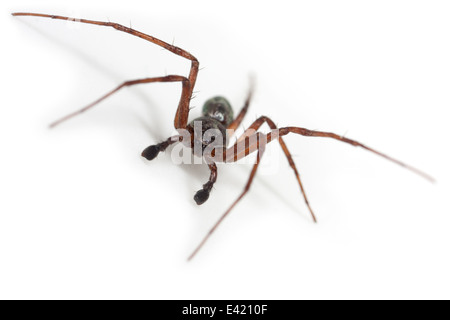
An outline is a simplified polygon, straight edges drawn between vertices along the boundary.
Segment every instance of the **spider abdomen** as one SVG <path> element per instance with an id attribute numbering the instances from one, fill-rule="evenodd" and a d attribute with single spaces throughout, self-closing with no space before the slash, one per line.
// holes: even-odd
<path id="1" fill-rule="evenodd" d="M 212 118 L 218 121 L 227 128 L 233 120 L 233 115 L 234 117 L 233 111 L 231 105 L 227 99 L 221 96 L 216 96 L 206 101 L 202 109 L 202 114 L 203 116 Z"/>

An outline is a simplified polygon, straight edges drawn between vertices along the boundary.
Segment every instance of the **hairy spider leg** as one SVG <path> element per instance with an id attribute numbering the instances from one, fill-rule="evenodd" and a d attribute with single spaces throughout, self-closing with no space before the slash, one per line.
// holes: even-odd
<path id="1" fill-rule="evenodd" d="M 182 76 L 174 75 L 167 75 L 169 76 L 160 77 L 148 78 L 133 80 L 126 81 L 109 92 L 93 102 L 86 106 L 74 112 L 69 114 L 50 124 L 50 127 L 54 127 L 59 124 L 71 118 L 84 112 L 93 107 L 108 97 L 120 90 L 121 88 L 134 85 L 147 83 L 168 82 L 182 82 L 182 90 L 178 108 L 185 112 L 189 112 L 189 104 L 186 105 L 186 101 L 189 101 L 190 89 L 190 83 L 188 79 Z"/>
<path id="2" fill-rule="evenodd" d="M 242 122 L 248 110 L 253 94 L 254 88 L 254 84 L 252 79 L 249 91 L 245 102 L 244 105 L 240 111 L 238 115 L 227 128 L 227 130 L 233 130 L 233 132 L 237 129 Z"/>
<path id="3" fill-rule="evenodd" d="M 189 110 L 189 104 L 195 84 L 199 67 L 199 61 L 191 54 L 185 50 L 165 42 L 159 39 L 136 30 L 116 23 L 74 18 L 62 16 L 36 13 L 31 13 L 17 12 L 11 14 L 14 16 L 31 16 L 40 17 L 63 20 L 110 27 L 115 29 L 138 37 L 153 43 L 168 50 L 173 53 L 191 61 L 191 66 L 188 78 L 189 85 L 181 97 L 174 121 L 174 125 L 175 129 L 186 128 L 188 120 Z M 98 100 L 92 104 L 80 110 L 80 112 L 75 112 L 53 123 L 51 126 L 54 126 L 86 110 L 116 91 L 125 85 L 125 83 L 114 90 L 109 94 Z M 133 80 L 125 82 L 126 83 L 135 82 L 131 84 L 154 82 L 158 81 L 153 81 Z M 158 79 L 163 79 L 167 77 L 161 77 Z M 182 80 L 174 80 L 178 82 Z"/>
<path id="4" fill-rule="evenodd" d="M 292 133 L 298 134 L 303 136 L 316 137 L 326 137 L 334 139 L 359 147 L 363 148 L 397 164 L 419 175 L 431 182 L 436 181 L 431 176 L 413 167 L 393 158 L 364 145 L 357 141 L 340 136 L 334 133 L 311 130 L 300 127 L 285 127 L 271 131 L 265 135 L 258 133 L 254 133 L 251 135 L 244 133 L 232 147 L 228 148 L 224 158 L 224 162 L 234 162 L 247 156 L 258 149 L 257 161 L 254 165 L 251 174 L 243 191 L 239 196 L 212 227 L 187 260 L 191 260 L 198 252 L 221 223 L 234 207 L 243 197 L 248 191 L 252 182 L 266 145 L 270 142 L 276 139 L 280 140 L 282 136 Z M 261 117 L 250 126 L 251 127 L 258 127 L 258 120 L 262 123 L 268 118 Z"/>
<path id="5" fill-rule="evenodd" d="M 316 137 L 326 137 L 334 139 L 350 144 L 354 146 L 363 148 L 382 157 L 403 167 L 408 170 L 409 170 L 433 183 L 436 182 L 434 178 L 422 171 L 405 163 L 391 157 L 385 154 L 375 150 L 357 141 L 329 132 L 310 130 L 305 128 L 299 127 L 285 127 L 279 129 L 279 137 L 289 134 L 287 133 L 295 133 L 303 136 Z"/>
<path id="6" fill-rule="evenodd" d="M 302 195 L 314 222 L 317 222 L 317 219 L 311 207 L 309 202 L 297 168 L 291 154 L 288 149 L 283 139 L 279 136 L 278 141 L 287 159 L 290 166 L 293 170 L 300 188 Z M 274 130 L 278 129 L 274 122 L 269 118 L 265 116 L 261 116 L 255 121 L 251 124 L 238 140 L 238 142 L 242 141 L 246 137 L 250 135 L 260 128 L 266 122 L 270 128 L 270 129 Z"/>

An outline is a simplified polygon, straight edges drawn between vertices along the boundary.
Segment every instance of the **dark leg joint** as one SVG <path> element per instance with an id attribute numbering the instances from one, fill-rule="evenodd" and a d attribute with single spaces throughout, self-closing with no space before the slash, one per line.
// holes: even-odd
<path id="1" fill-rule="evenodd" d="M 203 189 L 200 190 L 195 194 L 194 199 L 198 206 L 199 205 L 200 205 L 207 201 L 209 197 L 209 195 L 212 189 L 213 184 L 209 182 L 207 182 L 204 186 L 203 184 Z"/>
<path id="2" fill-rule="evenodd" d="M 141 153 L 141 157 L 142 156 L 148 160 L 153 160 L 158 154 L 161 150 L 159 145 L 153 145 L 148 147 Z"/>
<path id="3" fill-rule="evenodd" d="M 197 192 L 194 197 L 195 202 L 199 205 L 200 205 L 207 201 L 209 197 L 209 195 L 215 182 L 216 182 L 217 176 L 217 169 L 216 164 L 212 163 L 208 165 L 210 170 L 210 176 L 209 181 L 204 184 L 202 189 L 198 191 Z"/>
<path id="4" fill-rule="evenodd" d="M 166 148 L 170 145 L 174 143 L 179 141 L 179 137 L 178 140 L 176 137 L 172 137 L 167 140 L 158 144 L 150 146 L 143 150 L 142 154 L 140 155 L 150 161 L 154 159 L 159 153 L 165 151 Z"/>

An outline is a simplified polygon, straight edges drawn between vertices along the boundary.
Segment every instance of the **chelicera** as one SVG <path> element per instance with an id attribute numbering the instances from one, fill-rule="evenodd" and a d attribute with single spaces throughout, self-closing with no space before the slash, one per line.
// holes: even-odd
<path id="1" fill-rule="evenodd" d="M 126 81 L 95 101 L 85 107 L 62 118 L 49 126 L 53 127 L 93 107 L 122 88 L 140 84 L 162 82 L 179 82 L 182 88 L 181 95 L 174 120 L 174 126 L 180 134 L 169 138 L 165 141 L 148 147 L 142 152 L 142 156 L 148 160 L 153 160 L 171 144 L 181 142 L 191 148 L 194 155 L 201 157 L 205 160 L 210 170 L 210 178 L 194 196 L 195 202 L 199 205 L 203 204 L 208 198 L 217 179 L 217 162 L 228 163 L 238 161 L 253 152 L 257 152 L 256 160 L 244 189 L 238 197 L 225 212 L 207 234 L 188 258 L 192 259 L 224 219 L 249 190 L 256 173 L 267 144 L 277 139 L 297 180 L 302 195 L 314 222 L 317 221 L 306 195 L 300 176 L 293 159 L 282 137 L 290 133 L 311 137 L 325 137 L 335 139 L 351 145 L 363 148 L 403 167 L 433 182 L 433 178 L 421 171 L 356 141 L 330 132 L 317 131 L 295 126 L 278 128 L 272 120 L 265 116 L 261 116 L 249 126 L 233 145 L 227 147 L 229 138 L 240 125 L 248 110 L 253 93 L 252 86 L 240 112 L 235 117 L 229 102 L 223 97 L 214 97 L 206 101 L 202 110 L 202 116 L 188 123 L 190 107 L 190 102 L 199 69 L 199 61 L 187 51 L 156 38 L 133 29 L 116 23 L 71 18 L 63 16 L 34 13 L 13 13 L 12 16 L 32 16 L 71 21 L 109 27 L 136 36 L 153 43 L 175 54 L 191 61 L 189 76 L 171 75 Z M 271 131 L 265 134 L 257 131 L 265 123 L 270 127 Z"/>

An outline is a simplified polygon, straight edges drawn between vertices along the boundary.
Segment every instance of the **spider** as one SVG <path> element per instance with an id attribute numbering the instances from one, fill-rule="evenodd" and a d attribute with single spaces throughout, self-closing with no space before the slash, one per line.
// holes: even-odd
<path id="1" fill-rule="evenodd" d="M 298 171 L 290 152 L 282 137 L 290 133 L 311 137 L 328 137 L 367 150 L 401 166 L 415 173 L 432 182 L 435 180 L 426 173 L 371 148 L 359 142 L 331 132 L 316 131 L 294 126 L 278 128 L 268 116 L 261 116 L 248 127 L 232 146 L 227 147 L 227 142 L 234 132 L 240 125 L 248 110 L 253 92 L 253 85 L 250 89 L 244 104 L 235 118 L 231 105 L 226 98 L 218 96 L 205 101 L 202 111 L 202 116 L 188 123 L 190 107 L 190 102 L 199 69 L 199 61 L 188 51 L 136 30 L 116 23 L 72 18 L 63 16 L 34 13 L 12 13 L 13 16 L 32 16 L 63 20 L 109 27 L 136 36 L 153 43 L 175 54 L 191 61 L 190 71 L 188 77 L 177 75 L 170 75 L 125 81 L 117 87 L 83 108 L 68 115 L 50 124 L 53 127 L 93 107 L 122 88 L 140 84 L 162 82 L 180 82 L 182 87 L 181 94 L 174 120 L 174 127 L 180 133 L 164 141 L 146 148 L 141 155 L 148 160 L 154 160 L 159 153 L 165 151 L 169 145 L 180 142 L 192 148 L 193 154 L 203 158 L 209 167 L 210 173 L 209 179 L 194 196 L 195 202 L 200 205 L 207 201 L 217 178 L 217 163 L 221 162 L 226 163 L 236 162 L 253 152 L 257 152 L 256 159 L 244 189 L 237 198 L 212 227 L 188 258 L 189 261 L 195 256 L 212 234 L 240 200 L 246 195 L 250 188 L 265 150 L 265 146 L 272 141 L 277 140 L 295 175 L 302 195 L 314 222 L 318 222 L 310 205 Z M 256 131 L 265 123 L 270 127 L 271 131 L 266 134 Z"/>

